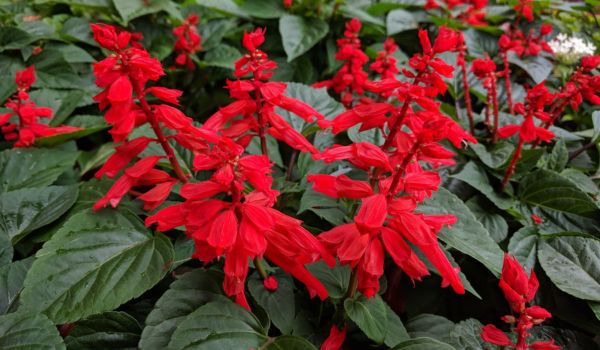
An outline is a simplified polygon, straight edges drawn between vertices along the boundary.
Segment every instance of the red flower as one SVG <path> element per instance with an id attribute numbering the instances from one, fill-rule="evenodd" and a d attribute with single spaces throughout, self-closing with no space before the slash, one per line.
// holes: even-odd
<path id="1" fill-rule="evenodd" d="M 538 225 L 542 223 L 543 222 L 542 218 L 541 218 L 538 216 L 534 214 L 533 215 L 532 213 L 531 218 L 534 222 L 534 223 Z"/>
<path id="2" fill-rule="evenodd" d="M 335 324 L 331 326 L 329 335 L 327 339 L 323 343 L 320 348 L 320 350 L 339 350 L 341 347 L 345 339 L 347 329 L 347 325 L 345 323 L 342 329 L 338 328 Z"/>
<path id="3" fill-rule="evenodd" d="M 270 276 L 263 280 L 263 284 L 265 288 L 266 289 L 271 292 L 272 292 L 276 291 L 278 287 L 278 283 L 277 279 L 273 276 Z"/>
<path id="4" fill-rule="evenodd" d="M 529 345 L 529 349 L 538 350 L 558 350 L 562 349 L 562 347 L 555 344 L 553 339 L 552 341 L 539 341 Z"/>
<path id="5" fill-rule="evenodd" d="M 5 140 L 9 141 L 16 140 L 14 147 L 31 147 L 35 142 L 36 138 L 56 135 L 66 133 L 70 133 L 81 129 L 80 128 L 68 126 L 52 127 L 38 121 L 39 118 L 51 119 L 53 111 L 49 108 L 45 107 L 38 107 L 34 102 L 30 101 L 28 91 L 36 79 L 34 65 L 27 68 L 16 72 L 15 81 L 17 88 L 17 93 L 8 99 L 4 106 L 12 111 L 0 115 L 0 131 L 3 135 Z"/>
<path id="6" fill-rule="evenodd" d="M 198 24 L 199 20 L 198 16 L 191 13 L 181 25 L 174 28 L 172 34 L 176 37 L 176 41 L 174 45 L 174 50 L 177 54 L 175 61 L 177 65 L 187 67 L 188 70 L 192 71 L 196 68 L 194 62 L 191 57 L 201 50 L 201 37 L 198 33 L 196 25 Z"/>
<path id="7" fill-rule="evenodd" d="M 513 344 L 509 337 L 502 331 L 492 324 L 488 324 L 482 328 L 481 335 L 482 338 L 485 342 L 500 346 L 513 346 Z"/>

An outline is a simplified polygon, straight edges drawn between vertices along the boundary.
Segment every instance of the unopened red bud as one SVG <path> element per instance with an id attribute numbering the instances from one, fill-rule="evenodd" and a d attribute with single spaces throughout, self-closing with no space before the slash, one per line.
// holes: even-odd
<path id="1" fill-rule="evenodd" d="M 278 283 L 277 279 L 273 276 L 269 276 L 263 280 L 263 284 L 265 288 L 266 289 L 271 292 L 272 292 L 276 291 L 278 287 Z"/>

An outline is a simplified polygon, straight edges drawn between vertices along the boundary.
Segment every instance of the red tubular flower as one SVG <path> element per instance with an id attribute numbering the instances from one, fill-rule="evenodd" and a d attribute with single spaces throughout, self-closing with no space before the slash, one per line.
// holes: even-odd
<path id="1" fill-rule="evenodd" d="M 312 85 L 315 87 L 325 87 L 340 95 L 342 103 L 347 107 L 351 107 L 354 103 L 356 98 L 362 96 L 365 90 L 365 85 L 368 81 L 368 74 L 364 70 L 364 65 L 369 61 L 368 57 L 361 48 L 361 42 L 358 36 L 362 25 L 359 19 L 355 18 L 346 23 L 344 33 L 344 37 L 337 40 L 338 51 L 335 56 L 336 60 L 344 62 L 331 80 L 322 81 Z"/>
<path id="2" fill-rule="evenodd" d="M 490 113 L 492 112 L 491 108 L 493 108 L 493 115 L 494 119 L 493 124 L 491 127 L 492 138 L 492 142 L 496 142 L 498 136 L 499 116 L 499 108 L 497 96 L 496 64 L 491 59 L 488 58 L 484 59 L 475 59 L 472 64 L 471 70 L 478 78 L 482 80 L 483 85 L 487 92 L 486 117 L 486 125 L 490 128 Z"/>
<path id="3" fill-rule="evenodd" d="M 315 153 L 316 149 L 303 135 L 298 132 L 276 112 L 276 107 L 286 110 L 300 117 L 309 123 L 322 121 L 324 117 L 312 107 L 301 101 L 285 95 L 286 83 L 268 81 L 272 74 L 271 70 L 276 69 L 276 63 L 268 59 L 268 55 L 258 48 L 264 43 L 264 29 L 257 29 L 253 32 L 244 34 L 243 45 L 249 52 L 235 63 L 234 75 L 239 78 L 252 73 L 251 78 L 244 80 L 228 81 L 227 86 L 231 97 L 237 100 L 222 108 L 208 119 L 203 126 L 203 130 L 217 131 L 224 136 L 239 140 L 250 137 L 256 136 L 260 137 L 263 154 L 267 154 L 265 134 L 268 134 L 286 143 L 291 147 L 299 151 Z"/>
<path id="4" fill-rule="evenodd" d="M 557 350 L 562 348 L 554 344 L 554 340 L 548 341 L 539 341 L 528 345 L 527 340 L 529 336 L 528 331 L 534 326 L 540 324 L 552 316 L 547 310 L 539 306 L 531 306 L 527 307 L 527 303 L 533 300 L 539 285 L 538 281 L 533 270 L 528 276 L 516 258 L 511 257 L 507 253 L 505 256 L 499 285 L 511 307 L 520 316 L 516 317 L 509 315 L 502 318 L 505 323 L 516 324 L 513 330 L 516 334 L 517 338 L 517 342 L 513 343 L 507 335 L 493 325 L 490 324 L 483 327 L 481 332 L 481 336 L 484 341 L 496 345 L 505 346 L 519 350 L 525 350 L 529 349 L 540 350 Z"/>
<path id="5" fill-rule="evenodd" d="M 28 92 L 31 86 L 36 81 L 34 65 L 27 68 L 16 72 L 15 81 L 17 88 L 17 93 L 10 97 L 4 106 L 12 111 L 0 115 L 0 131 L 3 135 L 5 140 L 10 141 L 16 140 L 14 147 L 31 147 L 35 142 L 36 138 L 44 137 L 73 132 L 81 129 L 80 128 L 68 126 L 52 127 L 38 121 L 39 118 L 51 119 L 53 111 L 49 108 L 45 107 L 38 107 L 34 102 L 30 101 Z M 11 123 L 11 119 L 17 120 Z"/>
<path id="6" fill-rule="evenodd" d="M 191 13 L 181 25 L 174 28 L 172 34 L 176 37 L 176 41 L 174 45 L 174 50 L 177 55 L 175 63 L 180 66 L 185 66 L 188 70 L 193 71 L 195 68 L 195 64 L 191 57 L 201 50 L 201 37 L 199 34 L 196 26 L 199 21 L 199 16 Z"/>
<path id="7" fill-rule="evenodd" d="M 534 18 L 533 7 L 533 0 L 519 0 L 518 4 L 514 6 L 514 10 L 529 21 L 530 22 L 532 22 Z"/>
<path id="8" fill-rule="evenodd" d="M 519 103 L 515 104 L 515 111 L 525 117 L 521 125 L 512 124 L 504 126 L 498 130 L 499 137 L 504 138 L 510 137 L 517 133 L 519 134 L 519 140 L 515 151 L 507 168 L 503 181 L 503 187 L 507 184 L 514 171 L 521 154 L 524 143 L 537 142 L 539 140 L 548 142 L 554 138 L 554 133 L 543 127 L 539 127 L 535 125 L 534 120 L 536 118 L 546 122 L 551 121 L 551 116 L 544 111 L 545 106 L 550 104 L 555 99 L 555 95 L 549 92 L 543 82 L 526 91 L 527 95 L 525 99 L 525 104 Z"/>
<path id="9" fill-rule="evenodd" d="M 327 339 L 323 343 L 320 348 L 320 350 L 339 350 L 341 347 L 345 339 L 347 328 L 347 324 L 344 324 L 343 328 L 339 328 L 335 325 L 331 326 L 329 335 Z"/>

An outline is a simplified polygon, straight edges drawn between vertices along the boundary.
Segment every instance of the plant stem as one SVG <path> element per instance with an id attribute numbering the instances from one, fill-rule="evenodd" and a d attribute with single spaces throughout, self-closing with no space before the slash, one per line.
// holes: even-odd
<path id="1" fill-rule="evenodd" d="M 266 279 L 268 276 L 268 274 L 265 269 L 264 266 L 262 259 L 263 258 L 256 256 L 253 260 L 253 262 L 257 271 L 259 275 L 262 279 Z"/>
<path id="2" fill-rule="evenodd" d="M 496 144 L 498 137 L 497 132 L 499 125 L 499 110 L 497 94 L 497 84 L 496 77 L 494 74 L 491 78 L 491 92 L 493 105 L 493 109 L 494 123 L 492 133 L 492 143 Z"/>
<path id="3" fill-rule="evenodd" d="M 514 107 L 512 97 L 512 87 L 510 79 L 510 73 L 511 73 L 508 59 L 508 55 L 506 51 L 502 49 L 502 58 L 504 67 L 504 71 L 503 75 L 505 80 L 505 87 L 507 98 L 507 102 L 510 114 L 514 116 Z"/>
<path id="4" fill-rule="evenodd" d="M 597 144 L 593 141 L 581 147 L 569 154 L 569 161 L 573 160 L 574 159 L 580 155 L 580 154 L 593 147 Z"/>
<path id="5" fill-rule="evenodd" d="M 381 147 L 384 152 L 389 149 L 397 133 L 401 128 L 409 106 L 412 101 L 412 97 L 408 94 L 404 102 L 393 126 L 391 127 L 390 132 L 387 136 L 383 146 Z M 421 75 L 420 71 L 413 80 L 413 85 L 418 84 Z"/>
<path id="6" fill-rule="evenodd" d="M 510 178 L 514 172 L 516 167 L 516 165 L 521 155 L 522 150 L 524 142 L 520 137 L 519 140 L 517 147 L 509 165 L 509 166 L 506 171 L 505 175 L 502 181 L 502 188 L 504 189 L 508 183 L 510 179 Z"/>
<path id="7" fill-rule="evenodd" d="M 472 135 L 474 135 L 474 120 L 472 108 L 472 103 L 470 93 L 470 87 L 468 81 L 468 74 L 464 57 L 464 52 L 461 52 L 462 60 L 459 60 L 461 68 L 463 88 L 464 92 L 464 97 L 466 110 L 469 123 L 469 128 Z"/>
<path id="8" fill-rule="evenodd" d="M 288 164 L 288 168 L 286 171 L 286 180 L 289 181 L 291 180 L 293 172 L 293 168 L 295 165 L 298 155 L 299 151 L 298 150 L 294 150 L 291 155 L 290 158 L 290 160 Z"/>
<path id="9" fill-rule="evenodd" d="M 144 95 L 141 87 L 134 81 L 133 83 L 136 95 L 140 103 L 141 108 L 153 130 L 171 165 L 177 177 L 181 182 L 185 183 L 189 180 L 181 167 L 176 157 L 172 148 L 161 129 L 157 118 L 148 103 Z"/>

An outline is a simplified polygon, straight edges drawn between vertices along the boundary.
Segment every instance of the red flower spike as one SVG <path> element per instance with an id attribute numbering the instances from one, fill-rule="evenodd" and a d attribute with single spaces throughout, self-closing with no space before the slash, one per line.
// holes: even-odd
<path id="1" fill-rule="evenodd" d="M 175 61 L 178 66 L 185 66 L 188 70 L 193 71 L 195 68 L 195 64 L 192 58 L 196 53 L 202 49 L 201 44 L 202 39 L 198 32 L 196 25 L 198 24 L 199 20 L 198 16 L 191 13 L 181 25 L 174 28 L 172 34 L 176 37 L 176 41 L 174 45 L 174 52 L 178 55 Z"/>
<path id="2" fill-rule="evenodd" d="M 31 86 L 35 81 L 35 70 L 33 65 L 27 68 L 16 72 L 15 81 L 18 91 L 6 101 L 5 107 L 11 111 L 8 113 L 0 114 L 0 131 L 3 135 L 5 140 L 10 141 L 16 141 L 13 147 L 29 147 L 33 146 L 37 138 L 44 137 L 73 132 L 81 129 L 80 128 L 67 126 L 51 127 L 38 121 L 39 118 L 51 118 L 53 113 L 52 109 L 45 107 L 38 107 L 35 102 L 30 101 L 28 92 Z M 12 117 L 16 122 L 10 123 Z"/>
<path id="3" fill-rule="evenodd" d="M 527 343 L 527 339 L 530 335 L 528 331 L 534 326 L 540 324 L 552 316 L 547 310 L 539 306 L 531 306 L 527 307 L 526 303 L 531 301 L 534 297 L 539 285 L 533 270 L 528 278 L 523 268 L 515 258 L 505 255 L 501 278 L 499 285 L 511 307 L 518 316 L 509 315 L 502 317 L 503 321 L 510 324 L 516 324 L 512 331 L 516 333 L 517 344 L 511 342 L 509 337 L 493 325 L 488 325 L 482 328 L 481 336 L 483 340 L 489 343 L 502 346 L 509 346 L 516 349 L 522 349 L 555 350 L 562 348 L 554 344 L 554 341 Z"/>

